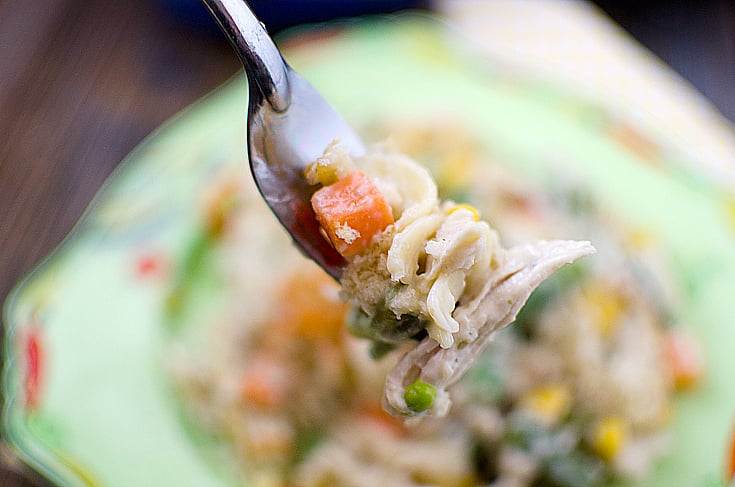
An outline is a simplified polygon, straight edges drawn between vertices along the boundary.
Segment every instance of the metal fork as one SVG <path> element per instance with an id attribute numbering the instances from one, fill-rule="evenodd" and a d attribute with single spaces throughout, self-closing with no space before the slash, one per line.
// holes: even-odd
<path id="1" fill-rule="evenodd" d="M 354 155 L 363 154 L 364 148 L 360 139 L 343 119 L 311 85 L 289 67 L 263 25 L 243 0 L 202 0 L 220 25 L 243 64 L 249 84 L 249 98 L 247 132 L 250 169 L 260 192 L 268 205 L 302 251 L 336 279 L 341 276 L 344 260 L 322 235 L 309 200 L 316 188 L 307 184 L 303 174 L 306 165 L 316 160 L 330 142 L 336 139 Z"/>

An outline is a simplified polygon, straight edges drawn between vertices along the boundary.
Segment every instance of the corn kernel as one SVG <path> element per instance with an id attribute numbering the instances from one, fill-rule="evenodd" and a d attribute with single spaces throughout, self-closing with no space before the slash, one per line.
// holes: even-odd
<path id="1" fill-rule="evenodd" d="M 731 193 L 727 195 L 722 199 L 724 207 L 723 210 L 728 222 L 729 222 L 732 227 L 735 227 L 735 193 Z"/>
<path id="2" fill-rule="evenodd" d="M 470 211 L 472 213 L 473 219 L 476 222 L 480 220 L 480 216 L 478 210 L 472 206 L 468 204 L 458 204 L 451 208 L 448 212 L 449 216 L 450 215 L 458 210 L 462 209 Z"/>
<path id="3" fill-rule="evenodd" d="M 314 184 L 331 185 L 339 179 L 338 168 L 333 164 L 323 158 L 319 158 L 313 163 L 307 166 L 304 174 L 309 184 Z"/>
<path id="4" fill-rule="evenodd" d="M 339 144 L 339 140 L 334 140 L 328 145 L 323 154 L 305 168 L 304 175 L 307 181 L 311 185 L 319 184 L 326 186 L 333 184 L 351 173 L 356 169 L 352 160 L 347 150 Z"/>
<path id="5" fill-rule="evenodd" d="M 252 485 L 255 487 L 284 487 L 284 484 L 280 477 L 278 473 L 269 469 L 263 469 L 265 470 L 255 472 L 252 477 Z"/>
<path id="6" fill-rule="evenodd" d="M 610 416 L 600 420 L 592 429 L 590 440 L 593 449 L 604 461 L 611 461 L 622 449 L 627 440 L 629 432 L 627 423 L 621 418 L 614 416 Z"/>
<path id="7" fill-rule="evenodd" d="M 585 290 L 585 296 L 596 318 L 594 322 L 602 336 L 607 335 L 614 329 L 616 324 L 621 317 L 626 306 L 624 299 L 620 294 L 613 289 L 597 285 L 599 286 L 591 286 Z"/>
<path id="8" fill-rule="evenodd" d="M 567 413 L 571 405 L 571 396 L 567 387 L 563 385 L 557 384 L 535 389 L 522 398 L 521 403 L 521 407 L 533 415 L 544 424 L 551 426 L 558 423 Z"/>
<path id="9" fill-rule="evenodd" d="M 467 149 L 457 151 L 447 154 L 442 158 L 445 162 L 439 168 L 437 180 L 440 186 L 451 192 L 457 191 L 466 186 L 470 182 L 473 154 Z"/>
<path id="10" fill-rule="evenodd" d="M 654 237 L 652 233 L 648 230 L 639 228 L 631 231 L 628 236 L 628 240 L 631 245 L 634 249 L 641 250 L 651 247 L 654 243 Z"/>

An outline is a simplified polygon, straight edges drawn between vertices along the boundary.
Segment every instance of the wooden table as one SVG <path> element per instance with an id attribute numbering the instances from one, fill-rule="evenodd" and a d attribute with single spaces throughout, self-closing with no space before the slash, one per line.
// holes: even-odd
<path id="1" fill-rule="evenodd" d="M 109 0 L 0 0 L 0 189 L 0 299 L 4 299 L 14 283 L 63 239 L 111 170 L 143 137 L 172 115 L 226 80 L 240 68 L 229 46 L 217 36 L 193 29 L 173 20 L 158 2 Z M 638 38 L 693 83 L 729 118 L 735 121 L 735 4 L 726 0 L 679 5 L 674 2 L 642 2 L 600 1 L 601 6 Z M 44 484 L 37 479 L 28 479 L 0 461 L 0 485 L 4 487 L 26 487 Z"/>

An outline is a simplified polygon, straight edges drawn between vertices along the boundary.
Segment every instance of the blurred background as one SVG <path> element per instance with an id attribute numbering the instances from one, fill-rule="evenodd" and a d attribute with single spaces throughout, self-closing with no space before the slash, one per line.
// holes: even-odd
<path id="1" fill-rule="evenodd" d="M 171 116 L 227 80 L 240 69 L 237 59 L 197 0 L 145 0 L 137 2 L 110 0 L 0 0 L 0 233 L 0 299 L 4 300 L 14 283 L 62 241 L 109 173 L 145 136 Z M 729 0 L 688 2 L 599 0 L 597 6 L 698 89 L 730 120 L 735 122 L 735 3 Z M 347 2 L 340 0 L 252 0 L 251 5 L 273 34 L 300 23 L 321 22 L 329 19 L 408 9 L 436 10 L 439 0 L 371 0 Z M 20 475 L 11 458 L 0 460 L 0 487 L 43 485 L 39 480 Z"/>

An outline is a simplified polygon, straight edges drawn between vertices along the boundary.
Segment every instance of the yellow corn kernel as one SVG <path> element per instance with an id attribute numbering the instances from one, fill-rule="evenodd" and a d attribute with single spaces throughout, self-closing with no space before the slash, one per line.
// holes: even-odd
<path id="1" fill-rule="evenodd" d="M 467 186 L 470 181 L 472 170 L 473 154 L 468 150 L 455 150 L 443 156 L 442 159 L 445 162 L 438 168 L 437 181 L 441 187 L 451 192 L 455 192 Z"/>
<path id="2" fill-rule="evenodd" d="M 323 158 L 320 158 L 306 167 L 304 174 L 309 184 L 321 184 L 325 186 L 333 184 L 338 180 L 339 176 L 338 168 L 334 164 L 330 164 L 329 161 Z"/>
<path id="3" fill-rule="evenodd" d="M 328 186 L 345 177 L 356 169 L 354 163 L 346 149 L 340 145 L 338 140 L 334 140 L 328 145 L 323 154 L 305 168 L 304 175 L 308 183 L 312 185 L 320 184 L 324 186 Z"/>
<path id="4" fill-rule="evenodd" d="M 593 426 L 590 437 L 590 442 L 593 449 L 604 461 L 611 461 L 621 451 L 627 441 L 629 433 L 627 424 L 622 418 L 615 416 L 610 416 L 602 419 Z"/>
<path id="5" fill-rule="evenodd" d="M 260 471 L 256 470 L 252 477 L 252 485 L 255 487 L 284 487 L 285 484 L 283 482 L 280 475 L 276 472 L 269 469 Z"/>
<path id="6" fill-rule="evenodd" d="M 593 316 L 597 316 L 594 322 L 602 336 L 607 335 L 614 329 L 616 324 L 621 317 L 626 306 L 624 299 L 620 294 L 613 289 L 598 285 L 588 287 L 584 292 L 587 302 L 592 307 Z"/>
<path id="7" fill-rule="evenodd" d="M 450 215 L 458 210 L 463 209 L 470 211 L 472 213 L 473 219 L 476 222 L 480 220 L 480 216 L 478 210 L 472 206 L 468 204 L 458 204 L 451 208 L 448 212 L 449 216 Z"/>
<path id="8" fill-rule="evenodd" d="M 724 213 L 726 220 L 732 226 L 730 227 L 735 227 L 735 193 L 731 193 L 723 197 L 722 201 Z"/>
<path id="9" fill-rule="evenodd" d="M 525 395 L 521 400 L 521 407 L 534 416 L 544 424 L 550 426 L 557 424 L 568 412 L 571 405 L 571 395 L 568 387 L 558 384 L 538 388 Z"/>
<path id="10" fill-rule="evenodd" d="M 642 250 L 651 247 L 654 243 L 654 237 L 652 233 L 645 229 L 639 228 L 631 231 L 628 236 L 628 240 L 632 247 L 637 250 Z"/>

